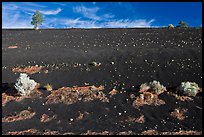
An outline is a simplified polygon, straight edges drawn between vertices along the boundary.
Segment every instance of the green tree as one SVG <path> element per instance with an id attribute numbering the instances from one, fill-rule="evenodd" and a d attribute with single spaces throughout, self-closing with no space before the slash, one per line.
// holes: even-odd
<path id="1" fill-rule="evenodd" d="M 181 21 L 177 24 L 180 24 L 176 26 L 178 27 L 187 28 L 188 27 L 188 23 L 184 22 L 185 21 Z"/>
<path id="2" fill-rule="evenodd" d="M 34 29 L 37 30 L 39 25 L 42 25 L 43 20 L 44 21 L 41 13 L 37 10 L 32 17 L 32 19 L 31 24 L 34 25 Z"/>

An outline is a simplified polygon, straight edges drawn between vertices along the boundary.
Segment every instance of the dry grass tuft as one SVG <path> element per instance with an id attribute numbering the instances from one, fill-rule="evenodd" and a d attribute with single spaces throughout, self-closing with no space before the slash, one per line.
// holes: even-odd
<path id="1" fill-rule="evenodd" d="M 59 103 L 63 103 L 68 105 L 71 104 L 76 103 L 76 102 L 81 100 L 85 102 L 87 102 L 97 99 L 95 100 L 99 100 L 103 102 L 109 102 L 109 100 L 106 96 L 101 90 L 102 90 L 105 88 L 102 86 L 97 87 L 93 86 L 85 86 L 83 87 L 72 87 L 74 88 L 68 87 L 63 87 L 57 90 L 55 90 L 51 91 L 51 93 L 47 98 L 47 104 Z"/>
<path id="2" fill-rule="evenodd" d="M 26 110 L 24 110 L 20 112 L 20 113 L 16 115 L 3 118 L 2 117 L 2 122 L 13 122 L 27 119 L 31 119 L 35 114 L 35 112 L 34 112 L 30 109 Z"/>
<path id="3" fill-rule="evenodd" d="M 139 116 L 141 117 L 136 118 L 128 116 L 128 119 L 124 121 L 129 122 L 133 122 L 140 123 L 144 123 L 145 121 L 144 115 Z"/>
<path id="4" fill-rule="evenodd" d="M 144 92 L 137 97 L 136 98 L 133 102 L 133 106 L 137 108 L 144 105 L 151 105 L 155 106 L 165 104 L 165 102 L 163 100 L 159 99 L 157 94 L 153 94 L 150 92 Z"/>
<path id="5" fill-rule="evenodd" d="M 185 119 L 184 113 L 188 112 L 187 111 L 187 109 L 175 108 L 177 109 L 174 109 L 173 113 L 172 111 L 170 115 L 175 118 L 182 121 L 183 120 Z"/>
<path id="6" fill-rule="evenodd" d="M 51 84 L 47 84 L 43 87 L 46 88 L 47 91 L 52 91 L 53 88 Z"/>
<path id="7" fill-rule="evenodd" d="M 22 67 L 17 67 L 12 69 L 12 71 L 16 73 L 16 72 L 21 73 L 33 74 L 36 73 L 40 72 L 44 67 L 42 66 L 34 65 L 36 66 Z"/>

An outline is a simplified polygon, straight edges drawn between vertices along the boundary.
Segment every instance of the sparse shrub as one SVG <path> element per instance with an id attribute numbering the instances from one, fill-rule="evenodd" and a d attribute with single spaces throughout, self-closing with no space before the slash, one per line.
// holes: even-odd
<path id="1" fill-rule="evenodd" d="M 47 91 L 52 91 L 52 85 L 48 84 L 47 84 L 43 87 L 46 88 Z"/>
<path id="2" fill-rule="evenodd" d="M 173 29 L 174 28 L 173 24 L 169 24 L 168 27 L 168 28 Z"/>
<path id="3" fill-rule="evenodd" d="M 99 66 L 101 66 L 101 63 L 94 61 L 93 60 L 90 64 L 90 65 L 98 67 Z"/>
<path id="4" fill-rule="evenodd" d="M 15 82 L 15 87 L 19 94 L 22 95 L 27 95 L 31 94 L 32 90 L 33 91 L 37 84 L 37 82 L 34 82 L 36 81 L 30 79 L 26 73 L 21 73 L 19 79 L 18 77 L 16 84 Z"/>
<path id="5" fill-rule="evenodd" d="M 143 84 L 141 84 L 140 87 L 140 92 L 145 92 L 149 90 L 150 88 L 149 84 L 145 83 Z"/>
<path id="6" fill-rule="evenodd" d="M 143 93 L 139 95 L 139 96 L 134 99 L 136 100 L 134 100 L 132 105 L 134 106 L 132 107 L 139 108 L 141 106 L 145 105 L 149 105 L 158 106 L 166 103 L 164 102 L 166 101 L 164 101 L 160 99 L 159 100 L 158 94 L 154 94 L 150 92 L 143 92 Z"/>
<path id="7" fill-rule="evenodd" d="M 200 92 L 200 88 L 199 88 L 198 84 L 194 83 L 196 82 L 192 82 L 186 81 L 188 82 L 182 82 L 180 86 L 179 85 L 179 89 L 180 93 L 181 93 L 188 96 L 196 96 L 197 93 Z"/>
<path id="8" fill-rule="evenodd" d="M 181 21 L 177 24 L 180 24 L 175 27 L 187 28 L 188 27 L 188 23 L 184 22 L 185 21 Z"/>
<path id="9" fill-rule="evenodd" d="M 173 111 L 169 114 L 173 117 L 178 119 L 179 120 L 184 120 L 185 119 L 185 115 L 184 115 L 187 111 L 187 109 L 181 108 L 175 108 L 177 109 L 173 109 L 175 110 Z"/>
<path id="10" fill-rule="evenodd" d="M 160 94 L 164 92 L 165 90 L 166 92 L 166 87 L 165 87 L 162 85 L 161 85 L 159 81 L 153 80 L 153 82 L 145 83 L 140 86 L 140 92 L 144 92 L 148 91 L 154 94 Z"/>

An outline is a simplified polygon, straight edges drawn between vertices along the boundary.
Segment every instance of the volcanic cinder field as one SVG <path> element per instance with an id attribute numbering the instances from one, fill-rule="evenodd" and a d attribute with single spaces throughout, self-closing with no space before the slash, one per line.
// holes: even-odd
<path id="1" fill-rule="evenodd" d="M 34 30 L 24 29 L 2 30 L 2 83 L 3 88 L 2 97 L 2 134 L 79 134 L 84 134 L 88 135 L 95 134 L 123 134 L 127 135 L 154 134 L 202 134 L 202 95 L 199 94 L 194 97 L 190 97 L 177 95 L 177 87 L 184 81 L 196 82 L 202 89 L 202 29 L 198 28 L 177 28 L 173 29 L 163 28 L 136 28 L 134 29 L 50 29 Z M 168 89 L 154 98 L 156 100 L 148 104 L 138 105 L 140 84 L 157 80 Z M 23 97 L 17 94 L 14 85 L 21 72 L 24 71 L 29 75 L 29 77 L 39 83 L 34 95 L 27 97 Z M 43 86 L 48 83 L 53 86 L 53 91 L 47 91 Z M 36 72 L 33 70 L 30 72 L 23 69 L 32 67 L 38 68 Z"/>

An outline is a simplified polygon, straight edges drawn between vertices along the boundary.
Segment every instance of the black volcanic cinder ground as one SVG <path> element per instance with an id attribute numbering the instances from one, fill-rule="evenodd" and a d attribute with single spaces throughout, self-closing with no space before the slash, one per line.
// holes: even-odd
<path id="1" fill-rule="evenodd" d="M 27 120 L 8 123 L 2 122 L 3 129 L 2 134 L 7 134 L 14 131 L 23 131 L 34 128 L 41 134 L 45 133 L 47 128 L 60 134 L 71 132 L 75 134 L 91 133 L 88 131 L 99 132 L 107 131 L 115 134 L 130 131 L 134 134 L 139 134 L 146 130 L 156 130 L 159 132 L 173 132 L 181 130 L 186 130 L 201 131 L 202 127 L 202 96 L 193 97 L 193 101 L 187 102 L 180 101 L 166 93 L 162 94 L 160 98 L 164 100 L 167 104 L 159 106 L 143 106 L 139 111 L 132 106 L 133 101 L 129 98 L 131 93 L 137 95 L 138 88 L 142 83 L 157 80 L 162 84 L 168 88 L 177 86 L 183 81 L 192 81 L 198 83 L 199 87 L 202 87 L 202 30 L 194 28 L 180 29 L 158 29 L 153 29 L 57 29 L 45 29 L 36 31 L 32 30 L 2 30 L 2 83 L 15 83 L 17 78 L 19 77 L 19 73 L 12 72 L 12 69 L 19 66 L 33 66 L 37 65 L 45 67 L 47 73 L 43 70 L 36 74 L 28 75 L 43 86 L 47 83 L 53 84 L 53 89 L 57 89 L 64 86 L 70 87 L 75 86 L 82 86 L 86 83 L 97 86 L 104 85 L 104 92 L 108 97 L 108 93 L 114 88 L 122 92 L 110 97 L 110 103 L 104 103 L 96 100 L 91 102 L 79 102 L 69 105 L 62 104 L 42 105 L 48 92 L 41 88 L 44 97 L 33 99 L 25 99 L 20 102 L 10 101 L 2 110 L 2 118 L 13 114 L 18 113 L 31 107 L 36 113 L 32 118 Z M 183 121 L 176 120 L 170 116 L 171 111 L 179 107 L 189 110 L 185 113 L 188 117 Z M 145 123 L 129 123 L 123 121 L 129 116 L 139 118 L 143 114 L 145 118 Z M 41 123 L 40 121 L 42 114 L 51 115 L 57 115 L 57 118 L 47 123 Z M 80 121 L 76 121 L 80 111 L 84 114 L 84 119 Z M 102 64 L 99 66 L 94 66 L 89 64 L 94 61 Z M 14 49 L 9 49 L 8 46 L 19 46 Z M 161 121 L 167 122 L 163 125 Z M 4 92 L 10 88 L 6 88 Z"/>

